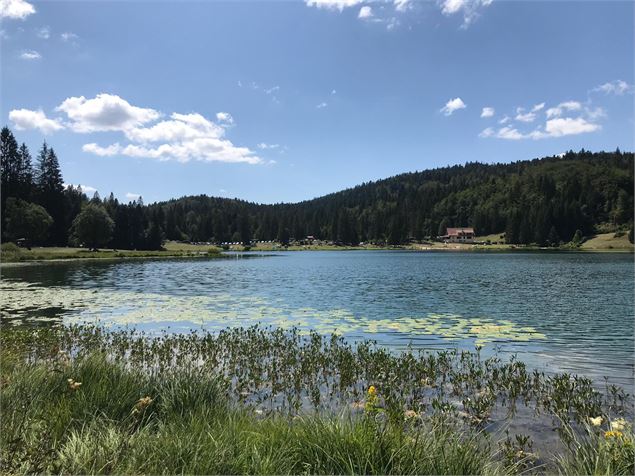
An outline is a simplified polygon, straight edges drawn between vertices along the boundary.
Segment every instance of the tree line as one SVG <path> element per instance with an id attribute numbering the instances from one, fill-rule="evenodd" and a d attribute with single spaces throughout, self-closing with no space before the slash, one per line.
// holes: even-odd
<path id="1" fill-rule="evenodd" d="M 13 240 L 26 233 L 24 222 L 48 223 L 41 213 L 50 217 L 49 231 L 27 230 L 39 244 L 54 245 L 79 244 L 127 249 L 159 249 L 164 239 L 215 243 L 230 242 L 248 243 L 252 240 L 275 240 L 285 243 L 311 235 L 320 239 L 349 244 L 364 242 L 395 244 L 432 238 L 445 233 L 446 227 L 472 226 L 479 235 L 503 233 L 508 243 L 548 245 L 568 242 L 601 230 L 633 229 L 634 154 L 617 150 L 613 152 L 570 151 L 563 155 L 503 164 L 486 164 L 475 162 L 394 176 L 303 202 L 266 205 L 239 200 L 198 195 L 144 205 L 142 199 L 123 204 L 112 195 L 102 200 L 97 193 L 91 200 L 77 187 L 64 187 L 58 160 L 53 149 L 46 144 L 41 147 L 34 167 L 26 144 L 19 146 L 11 131 L 5 127 L 1 132 L 3 240 Z"/>
<path id="2" fill-rule="evenodd" d="M 141 199 L 128 203 L 121 203 L 112 195 L 102 201 L 97 192 L 90 200 L 80 187 L 65 186 L 58 158 L 54 150 L 45 141 L 34 160 L 26 144 L 19 145 L 11 129 L 4 127 L 0 132 L 0 153 L 2 241 L 13 241 L 25 239 L 34 244 L 49 246 L 81 245 L 94 248 L 101 246 L 125 249 L 161 249 L 163 237 L 158 224 Z"/>

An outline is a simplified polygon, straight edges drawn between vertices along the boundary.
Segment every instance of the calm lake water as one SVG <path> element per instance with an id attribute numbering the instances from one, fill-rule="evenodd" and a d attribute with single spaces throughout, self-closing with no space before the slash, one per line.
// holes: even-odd
<path id="1" fill-rule="evenodd" d="M 156 260 L 113 262 L 70 262 L 2 268 L 1 295 L 1 323 L 47 325 L 61 322 L 98 321 L 107 325 L 133 325 L 148 331 L 203 329 L 215 330 L 229 326 L 256 324 L 311 329 L 326 333 L 336 330 L 350 339 L 371 338 L 396 350 L 408 346 L 430 349 L 454 347 L 473 350 L 476 345 L 482 345 L 486 354 L 500 353 L 505 359 L 514 354 L 529 364 L 549 372 L 564 371 L 590 376 L 598 380 L 607 375 L 612 382 L 632 387 L 634 368 L 634 270 L 632 254 L 536 253 L 426 253 L 388 251 L 296 252 L 231 257 L 211 260 Z"/>

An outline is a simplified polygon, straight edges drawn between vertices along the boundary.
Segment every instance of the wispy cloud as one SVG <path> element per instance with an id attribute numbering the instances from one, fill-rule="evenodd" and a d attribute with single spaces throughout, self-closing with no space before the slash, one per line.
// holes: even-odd
<path id="1" fill-rule="evenodd" d="M 238 87 L 250 89 L 254 91 L 258 91 L 263 93 L 267 96 L 271 98 L 274 103 L 280 103 L 277 93 L 281 90 L 280 86 L 276 85 L 269 87 L 265 87 L 254 81 L 246 82 L 239 80 L 237 83 Z"/>
<path id="2" fill-rule="evenodd" d="M 257 148 L 261 149 L 262 150 L 277 149 L 281 146 L 278 144 L 269 144 L 262 142 L 258 144 L 257 143 Z"/>
<path id="3" fill-rule="evenodd" d="M 46 26 L 44 26 L 36 30 L 36 36 L 41 39 L 49 39 L 50 37 L 50 27 Z"/>
<path id="4" fill-rule="evenodd" d="M 37 60 L 41 59 L 41 54 L 38 52 L 34 50 L 26 50 L 21 53 L 20 58 L 26 60 L 30 61 Z"/>
<path id="5" fill-rule="evenodd" d="M 317 110 L 318 109 L 322 109 L 327 107 L 329 105 L 325 102 L 322 102 L 316 105 Z"/>
<path id="6" fill-rule="evenodd" d="M 623 95 L 628 93 L 632 94 L 635 90 L 635 85 L 631 85 L 626 82 L 622 80 L 616 80 L 614 81 L 608 82 L 596 87 L 591 90 L 593 92 L 601 92 L 605 94 Z"/>
<path id="7" fill-rule="evenodd" d="M 62 41 L 72 43 L 79 39 L 78 35 L 74 33 L 70 32 L 64 32 L 60 34 L 60 37 Z"/>
<path id="8" fill-rule="evenodd" d="M 306 0 L 305 2 L 308 7 L 314 7 L 322 9 L 343 11 L 346 8 L 352 7 L 357 5 L 363 3 L 363 0 Z"/>
<path id="9" fill-rule="evenodd" d="M 561 103 L 557 106 L 550 108 L 546 110 L 546 114 L 548 118 L 560 116 L 565 112 L 570 111 L 577 111 L 582 108 L 582 104 L 577 101 L 567 101 Z"/>

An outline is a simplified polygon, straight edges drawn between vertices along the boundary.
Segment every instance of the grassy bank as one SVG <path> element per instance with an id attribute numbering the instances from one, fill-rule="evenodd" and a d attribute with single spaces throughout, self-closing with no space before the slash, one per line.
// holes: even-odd
<path id="1" fill-rule="evenodd" d="M 622 419 L 629 403 L 622 391 L 614 386 L 598 391 L 588 380 L 567 375 L 548 376 L 528 370 L 521 362 L 481 358 L 478 352 L 405 353 L 394 355 L 367 342 L 352 346 L 336 336 L 301 335 L 296 332 L 255 328 L 227 330 L 218 334 L 157 335 L 152 337 L 131 331 L 110 332 L 91 327 L 60 328 L 56 330 L 3 328 L 0 333 L 0 449 L 2 473 L 83 473 L 306 474 L 513 474 L 525 471 L 576 474 L 633 474 L 635 457 L 631 425 Z M 540 421 L 546 436 L 557 434 L 557 441 L 540 451 L 527 433 L 495 430 L 492 421 L 502 418 L 512 423 L 527 417 L 534 427 Z"/>
<path id="2" fill-rule="evenodd" d="M 207 257 L 220 256 L 220 249 L 213 247 L 200 247 L 196 249 L 168 248 L 158 251 L 146 251 L 101 249 L 97 251 L 91 251 L 85 248 L 61 247 L 32 247 L 31 249 L 21 248 L 12 243 L 6 243 L 2 245 L 0 258 L 2 263 L 13 263 L 39 261 L 68 260 L 87 259 L 91 260 L 102 259 L 176 258 Z"/>

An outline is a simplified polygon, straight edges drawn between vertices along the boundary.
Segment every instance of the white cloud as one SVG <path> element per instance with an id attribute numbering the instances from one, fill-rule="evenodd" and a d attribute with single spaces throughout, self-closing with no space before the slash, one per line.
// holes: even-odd
<path id="1" fill-rule="evenodd" d="M 121 146 L 117 143 L 110 145 L 106 147 L 102 147 L 95 143 L 90 143 L 82 145 L 82 151 L 90 153 L 103 157 L 116 155 L 121 151 Z"/>
<path id="2" fill-rule="evenodd" d="M 35 8 L 29 3 L 23 0 L 0 0 L 0 19 L 4 18 L 15 19 L 24 19 L 31 14 L 35 13 Z"/>
<path id="3" fill-rule="evenodd" d="M 510 126 L 506 126 L 498 130 L 495 136 L 502 139 L 513 140 L 517 140 L 525 138 L 518 130 Z"/>
<path id="4" fill-rule="evenodd" d="M 48 119 L 45 114 L 41 109 L 37 110 L 20 109 L 10 111 L 9 118 L 18 130 L 37 129 L 43 133 L 48 134 L 58 130 L 65 129 L 58 119 Z"/>
<path id="5" fill-rule="evenodd" d="M 374 17 L 373 12 L 371 7 L 366 5 L 367 6 L 362 6 L 359 11 L 358 18 L 361 19 L 368 19 Z"/>
<path id="6" fill-rule="evenodd" d="M 545 105 L 545 103 L 543 102 L 539 104 L 537 104 L 532 108 L 531 112 L 537 112 L 543 109 Z"/>
<path id="7" fill-rule="evenodd" d="M 593 132 L 601 129 L 601 125 L 588 122 L 588 121 L 583 118 L 580 117 L 576 118 L 559 118 L 548 120 L 545 126 L 545 131 L 549 137 L 558 137 Z"/>
<path id="8" fill-rule="evenodd" d="M 244 147 L 236 147 L 228 140 L 219 139 L 211 138 L 201 138 L 175 143 L 165 143 L 152 148 L 141 145 L 131 144 L 121 149 L 121 154 L 130 157 L 158 159 L 162 161 L 175 160 L 184 163 L 194 160 L 209 162 L 216 162 L 259 164 L 263 163 L 262 159 L 254 155 L 252 151 Z"/>
<path id="9" fill-rule="evenodd" d="M 77 185 L 64 183 L 64 187 L 67 188 L 73 187 L 78 188 L 80 188 L 82 192 L 88 195 L 93 195 L 98 190 L 94 187 L 86 185 L 78 184 Z"/>
<path id="10" fill-rule="evenodd" d="M 67 115 L 69 122 L 63 125 L 60 119 L 48 119 L 42 111 L 18 110 L 10 112 L 10 119 L 14 121 L 18 128 L 36 128 L 50 132 L 65 128 L 78 133 L 90 133 L 102 131 L 119 131 L 131 142 L 126 145 L 117 143 L 101 146 L 94 142 L 83 145 L 83 151 L 100 156 L 111 156 L 116 155 L 163 160 L 176 160 L 181 162 L 198 161 L 259 164 L 264 162 L 248 148 L 235 146 L 231 141 L 225 138 L 226 128 L 231 126 L 231 114 L 224 112 L 217 114 L 218 124 L 198 113 L 182 114 L 173 112 L 169 119 L 156 122 L 162 114 L 153 109 L 134 106 L 118 96 L 106 94 L 99 94 L 95 98 L 73 97 L 66 99 L 56 110 Z"/>
<path id="11" fill-rule="evenodd" d="M 458 97 L 449 100 L 444 107 L 440 109 L 440 112 L 444 113 L 444 115 L 449 116 L 455 112 L 456 110 L 463 109 L 467 107 L 460 97 Z"/>
<path id="12" fill-rule="evenodd" d="M 581 109 L 582 107 L 581 103 L 576 101 L 567 101 L 561 103 L 557 106 L 546 110 L 546 114 L 548 118 L 561 116 L 565 111 L 576 111 Z"/>
<path id="13" fill-rule="evenodd" d="M 524 113 L 520 112 L 515 116 L 515 120 L 517 120 L 523 122 L 533 122 L 536 118 L 536 114 L 532 112 Z"/>
<path id="14" fill-rule="evenodd" d="M 39 28 L 36 33 L 37 37 L 43 39 L 49 39 L 50 37 L 50 29 L 47 25 L 43 27 Z"/>
<path id="15" fill-rule="evenodd" d="M 395 10 L 399 12 L 404 12 L 411 8 L 411 0 L 394 0 L 394 2 Z"/>
<path id="16" fill-rule="evenodd" d="M 41 57 L 40 53 L 34 50 L 28 50 L 23 52 L 20 56 L 22 59 L 29 60 L 37 60 L 41 59 Z"/>
<path id="17" fill-rule="evenodd" d="M 217 120 L 222 123 L 229 125 L 234 124 L 234 120 L 231 114 L 230 114 L 226 112 L 218 112 L 216 115 Z"/>
<path id="18" fill-rule="evenodd" d="M 635 90 L 635 86 L 629 84 L 622 80 L 616 80 L 614 81 L 608 82 L 596 87 L 597 88 L 592 89 L 593 92 L 602 92 L 606 94 L 624 95 L 626 93 L 633 93 Z"/>
<path id="19" fill-rule="evenodd" d="M 305 0 L 306 5 L 310 7 L 314 7 L 319 8 L 330 10 L 337 10 L 342 11 L 346 8 L 352 7 L 362 3 L 363 0 Z"/>
<path id="20" fill-rule="evenodd" d="M 489 6 L 493 0 L 438 0 L 442 13 L 447 16 L 458 14 L 463 14 L 463 22 L 462 27 L 466 28 L 477 19 L 480 14 L 479 12 L 485 7 Z"/>
<path id="21" fill-rule="evenodd" d="M 63 32 L 62 34 L 61 32 L 60 38 L 65 42 L 69 42 L 75 40 L 76 40 L 80 37 L 74 33 L 70 32 Z"/>
<path id="22" fill-rule="evenodd" d="M 334 88 L 331 92 L 331 95 L 335 95 L 337 92 Z"/>
<path id="23" fill-rule="evenodd" d="M 490 127 L 482 131 L 478 137 L 486 138 L 493 137 L 501 139 L 511 140 L 532 139 L 536 140 L 550 138 L 555 138 L 572 135 L 594 132 L 601 129 L 601 125 L 589 121 L 582 117 L 574 118 L 566 117 L 568 118 L 556 118 L 547 120 L 545 124 L 544 129 L 538 128 L 528 133 L 523 134 L 515 128 L 511 126 L 506 126 L 496 131 Z"/>
<path id="24" fill-rule="evenodd" d="M 465 4 L 468 4 L 467 0 L 444 0 L 441 2 L 442 12 L 446 15 L 450 15 L 454 14 L 458 12 L 465 7 Z"/>
<path id="25" fill-rule="evenodd" d="M 127 199 L 131 201 L 135 201 L 141 198 L 141 194 L 129 192 L 128 191 L 125 195 Z"/>
<path id="26" fill-rule="evenodd" d="M 485 118 L 493 117 L 495 113 L 495 109 L 492 107 L 483 107 L 482 112 L 480 117 Z"/>
<path id="27" fill-rule="evenodd" d="M 318 109 L 326 108 L 329 105 L 325 102 L 320 102 L 322 103 L 317 104 L 316 107 Z"/>
<path id="28" fill-rule="evenodd" d="M 123 99 L 116 95 L 106 94 L 98 94 L 95 98 L 87 100 L 84 96 L 67 98 L 56 110 L 66 113 L 71 122 L 68 126 L 76 132 L 86 133 L 100 131 L 123 131 L 160 118 L 160 113 L 152 109 L 133 106 Z"/>
<path id="29" fill-rule="evenodd" d="M 262 150 L 275 149 L 279 148 L 281 146 L 278 144 L 269 144 L 262 142 L 258 144 L 257 143 L 257 147 Z"/>
<path id="30" fill-rule="evenodd" d="M 173 113 L 170 120 L 161 121 L 154 125 L 149 127 L 138 127 L 129 129 L 124 132 L 127 138 L 134 142 L 145 143 L 165 141 L 169 142 L 189 140 L 208 137 L 215 138 L 219 138 L 223 136 L 225 131 L 223 127 L 210 121 L 198 113 L 186 114 Z"/>
<path id="31" fill-rule="evenodd" d="M 504 116 L 501 120 L 497 121 L 500 123 L 498 124 L 505 124 L 511 120 L 512 119 L 508 116 Z"/>

